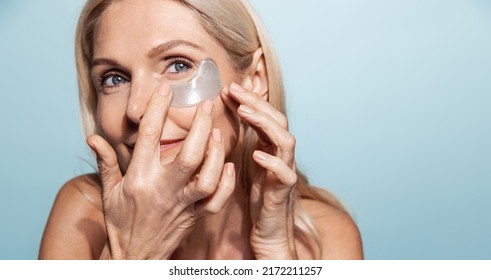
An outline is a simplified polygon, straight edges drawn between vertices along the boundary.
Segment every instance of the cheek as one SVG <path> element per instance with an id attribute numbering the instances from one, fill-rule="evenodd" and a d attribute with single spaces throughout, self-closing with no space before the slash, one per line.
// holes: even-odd
<path id="1" fill-rule="evenodd" d="M 235 146 L 239 137 L 240 122 L 238 117 L 224 104 L 222 100 L 218 96 L 214 101 L 215 110 L 212 128 L 220 128 L 225 145 L 227 156 Z M 168 118 L 164 126 L 164 133 L 174 130 L 173 125 L 175 125 L 181 130 L 186 131 L 187 134 L 191 129 L 193 120 L 197 107 L 190 107 L 188 108 L 170 108 L 168 115 Z"/>
<path id="2" fill-rule="evenodd" d="M 164 124 L 164 133 L 168 132 L 175 129 L 172 125 L 173 123 L 182 130 L 188 131 L 191 129 L 192 123 L 195 113 L 197 109 L 197 105 L 192 107 L 183 107 L 185 108 L 170 107 L 168 111 L 167 118 Z"/>
<path id="3" fill-rule="evenodd" d="M 122 98 L 103 97 L 98 99 L 97 116 L 97 122 L 103 136 L 109 141 L 111 145 L 115 146 L 122 141 L 124 133 L 124 118 L 126 110 L 126 100 L 122 100 Z"/>
<path id="4" fill-rule="evenodd" d="M 229 155 L 236 145 L 239 137 L 239 133 L 240 123 L 239 119 L 220 99 L 220 104 L 215 104 L 216 112 L 215 111 L 214 126 L 216 128 L 220 128 L 225 145 L 226 154 Z"/>

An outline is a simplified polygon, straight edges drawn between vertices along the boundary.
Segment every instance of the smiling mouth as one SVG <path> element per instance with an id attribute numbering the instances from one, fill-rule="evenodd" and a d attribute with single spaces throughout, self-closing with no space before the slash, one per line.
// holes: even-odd
<path id="1" fill-rule="evenodd" d="M 177 139 L 179 140 L 174 140 L 160 141 L 160 152 L 162 152 L 170 149 L 174 147 L 178 146 L 183 143 L 184 139 Z"/>

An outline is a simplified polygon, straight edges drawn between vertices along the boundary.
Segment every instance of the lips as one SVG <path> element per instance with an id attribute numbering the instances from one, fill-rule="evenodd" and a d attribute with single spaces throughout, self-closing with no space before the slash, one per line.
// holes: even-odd
<path id="1" fill-rule="evenodd" d="M 184 139 L 179 139 L 175 140 L 164 140 L 160 141 L 160 152 L 162 152 L 170 149 L 174 147 L 178 146 L 183 143 Z"/>

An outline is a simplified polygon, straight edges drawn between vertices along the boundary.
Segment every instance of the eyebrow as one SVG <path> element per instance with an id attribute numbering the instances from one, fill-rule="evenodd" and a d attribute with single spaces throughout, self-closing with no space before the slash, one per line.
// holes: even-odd
<path id="1" fill-rule="evenodd" d="M 203 50 L 203 48 L 193 43 L 187 41 L 181 40 L 173 40 L 158 45 L 154 47 L 147 53 L 147 57 L 151 59 L 153 59 L 163 53 L 171 49 L 181 46 L 186 46 L 194 48 L 199 50 Z"/>
<path id="2" fill-rule="evenodd" d="M 102 65 L 113 65 L 118 68 L 123 68 L 116 60 L 107 58 L 94 58 L 90 66 L 90 68 L 94 68 L 95 66 Z"/>
<path id="3" fill-rule="evenodd" d="M 173 40 L 158 45 L 152 48 L 147 54 L 147 58 L 153 59 L 163 53 L 171 49 L 181 46 L 186 46 L 194 48 L 199 50 L 203 50 L 203 48 L 193 43 L 183 40 Z M 99 65 L 113 65 L 121 69 L 121 66 L 116 60 L 107 58 L 94 58 L 90 66 L 92 68 Z"/>

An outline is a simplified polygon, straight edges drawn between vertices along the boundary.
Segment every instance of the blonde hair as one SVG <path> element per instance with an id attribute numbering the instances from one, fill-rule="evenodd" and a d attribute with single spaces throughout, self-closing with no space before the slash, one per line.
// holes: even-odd
<path id="1" fill-rule="evenodd" d="M 278 61 L 267 32 L 256 13 L 246 0 L 176 0 L 195 12 L 204 28 L 215 40 L 223 46 L 236 70 L 242 73 L 251 63 L 255 52 L 260 46 L 263 50 L 268 79 L 269 96 L 268 101 L 276 109 L 286 115 L 283 82 Z M 96 91 L 90 77 L 90 66 L 93 55 L 93 36 L 102 13 L 114 0 L 88 0 L 80 17 L 76 33 L 76 62 L 77 66 L 81 115 L 86 136 L 91 135 L 98 132 L 95 120 L 97 108 L 97 100 Z M 295 221 L 294 226 L 295 234 L 303 240 L 310 248 L 314 259 L 323 256 L 319 237 L 312 220 L 300 204 L 296 202 L 295 209 Z M 321 201 L 343 211 L 343 207 L 336 198 L 327 191 L 309 186 L 306 176 L 297 170 L 298 180 L 295 193 L 293 195 L 296 200 L 301 198 Z M 245 146 L 244 155 L 240 175 L 245 187 L 250 188 L 252 179 L 255 173 L 252 155 L 258 139 L 256 133 L 251 129 L 246 129 L 244 142 Z"/>

